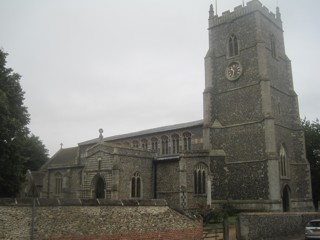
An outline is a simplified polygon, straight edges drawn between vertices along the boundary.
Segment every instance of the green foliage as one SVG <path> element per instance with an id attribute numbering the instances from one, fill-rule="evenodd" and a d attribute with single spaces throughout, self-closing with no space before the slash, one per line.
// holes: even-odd
<path id="1" fill-rule="evenodd" d="M 204 224 L 213 223 L 219 223 L 223 222 L 224 219 L 234 215 L 236 213 L 234 208 L 229 202 L 223 204 L 218 208 L 212 208 L 200 205 L 199 205 L 197 209 L 193 210 L 195 211 L 194 214 L 199 215 L 202 217 Z"/>
<path id="2" fill-rule="evenodd" d="M 315 119 L 317 120 L 311 122 L 305 118 L 305 119 L 302 120 L 302 126 L 304 130 L 305 135 L 305 139 L 306 151 L 307 158 L 310 164 L 311 175 L 312 189 L 314 203 L 317 209 L 318 207 L 318 201 L 320 201 L 320 126 L 319 119 Z"/>
<path id="3" fill-rule="evenodd" d="M 14 73 L 12 69 L 6 67 L 6 58 L 7 54 L 0 49 L 0 190 L 0 197 L 11 197 L 16 196 L 20 189 L 21 184 L 24 180 L 24 175 L 27 168 L 37 168 L 39 163 L 35 163 L 34 161 L 42 162 L 41 163 L 47 159 L 47 151 L 42 144 L 40 140 L 33 135 L 29 136 L 29 130 L 27 126 L 30 120 L 27 110 L 23 103 L 24 99 L 24 93 L 20 85 L 20 74 Z M 38 161 L 40 158 L 44 160 Z"/>
<path id="4" fill-rule="evenodd" d="M 41 140 L 36 136 L 32 134 L 26 138 L 25 143 L 22 149 L 23 154 L 25 158 L 24 169 L 24 173 L 27 170 L 35 171 L 39 169 L 48 159 L 48 152 Z"/>

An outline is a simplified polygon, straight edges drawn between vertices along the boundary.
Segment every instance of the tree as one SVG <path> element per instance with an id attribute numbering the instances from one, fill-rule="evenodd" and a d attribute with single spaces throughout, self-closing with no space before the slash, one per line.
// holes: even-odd
<path id="1" fill-rule="evenodd" d="M 20 78 L 22 77 L 11 69 L 6 67 L 6 58 L 7 54 L 0 49 L 0 190 L 0 197 L 12 197 L 17 195 L 20 189 L 21 184 L 24 180 L 25 173 L 27 166 L 35 170 L 42 161 L 38 160 L 43 157 L 45 162 L 47 158 L 47 151 L 39 139 L 33 135 L 29 136 L 29 130 L 27 126 L 30 120 L 30 118 L 26 106 L 24 106 L 24 93 L 20 85 Z"/>
<path id="2" fill-rule="evenodd" d="M 311 122 L 305 118 L 305 119 L 302 120 L 302 126 L 304 130 L 305 135 L 305 139 L 306 151 L 307 158 L 310 164 L 311 176 L 312 190 L 313 196 L 313 200 L 316 208 L 318 208 L 318 202 L 320 199 L 320 126 L 319 119 L 314 120 L 316 121 Z"/>
<path id="3" fill-rule="evenodd" d="M 39 137 L 36 136 L 32 134 L 26 138 L 25 143 L 22 150 L 22 153 L 25 158 L 24 169 L 24 173 L 28 170 L 35 171 L 39 169 L 48 159 L 48 151 L 43 144 L 39 138 Z"/>

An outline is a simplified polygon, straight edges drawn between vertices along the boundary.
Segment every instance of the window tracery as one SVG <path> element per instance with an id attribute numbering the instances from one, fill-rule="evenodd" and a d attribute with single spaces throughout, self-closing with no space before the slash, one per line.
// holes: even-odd
<path id="1" fill-rule="evenodd" d="M 194 193 L 197 194 L 204 194 L 206 193 L 207 169 L 206 165 L 202 163 L 200 163 L 196 165 L 194 171 Z"/>
<path id="2" fill-rule="evenodd" d="M 172 137 L 172 152 L 173 154 L 178 153 L 179 153 L 179 135 L 177 134 L 173 134 Z"/>
<path id="3" fill-rule="evenodd" d="M 134 198 L 140 198 L 141 196 L 141 190 L 142 184 L 140 174 L 139 172 L 135 172 L 131 179 L 131 197 Z"/>

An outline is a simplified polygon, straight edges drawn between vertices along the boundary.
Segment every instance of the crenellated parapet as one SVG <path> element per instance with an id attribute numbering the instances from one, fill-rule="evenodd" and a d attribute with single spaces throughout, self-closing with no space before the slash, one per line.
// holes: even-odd
<path id="1" fill-rule="evenodd" d="M 209 28 L 215 27 L 215 26 L 233 21 L 233 20 L 250 13 L 258 11 L 268 18 L 271 21 L 280 28 L 282 29 L 282 25 L 281 16 L 278 6 L 277 9 L 276 14 L 270 11 L 267 7 L 263 6 L 261 2 L 258 0 L 253 0 L 249 2 L 248 2 L 246 6 L 238 5 L 240 6 L 235 7 L 233 12 L 227 11 L 223 12 L 221 16 L 215 15 L 213 13 L 212 6 L 209 12 Z"/>

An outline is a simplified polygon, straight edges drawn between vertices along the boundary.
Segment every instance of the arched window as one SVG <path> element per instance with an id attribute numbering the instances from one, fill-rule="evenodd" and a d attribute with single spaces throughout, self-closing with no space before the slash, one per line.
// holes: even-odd
<path id="1" fill-rule="evenodd" d="M 136 140 L 134 140 L 133 143 L 133 148 L 139 148 L 139 142 Z"/>
<path id="2" fill-rule="evenodd" d="M 194 171 L 194 190 L 195 194 L 205 194 L 206 192 L 206 184 L 207 178 L 206 180 L 207 174 L 207 168 L 205 164 L 201 163 L 200 163 L 196 165 Z"/>
<path id="3" fill-rule="evenodd" d="M 62 178 L 61 172 L 60 174 L 59 172 L 55 174 L 55 194 L 61 194 L 62 190 L 63 176 Z"/>
<path id="4" fill-rule="evenodd" d="M 158 139 L 154 137 L 151 139 L 151 146 L 152 144 L 151 148 L 152 146 L 152 151 L 156 151 L 157 153 L 158 149 Z"/>
<path id="5" fill-rule="evenodd" d="M 228 44 L 228 55 L 229 57 L 233 57 L 239 55 L 239 49 L 237 37 L 233 34 L 229 37 Z"/>
<path id="6" fill-rule="evenodd" d="M 141 186 L 142 188 L 141 183 L 142 185 L 140 174 L 139 172 L 135 172 L 131 179 L 131 197 L 134 198 L 141 198 Z"/>
<path id="7" fill-rule="evenodd" d="M 141 140 L 142 144 L 142 149 L 144 150 L 148 150 L 148 143 L 147 139 L 143 139 Z"/>
<path id="8" fill-rule="evenodd" d="M 277 54 L 276 47 L 276 40 L 274 36 L 275 35 L 271 35 L 271 51 L 272 57 L 276 58 Z"/>
<path id="9" fill-rule="evenodd" d="M 173 154 L 178 153 L 179 153 L 179 135 L 177 134 L 173 134 L 172 137 L 172 152 Z"/>
<path id="10" fill-rule="evenodd" d="M 187 132 L 186 132 L 184 133 L 183 134 L 183 138 L 184 150 L 186 151 L 190 151 L 191 149 L 191 133 Z"/>
<path id="11" fill-rule="evenodd" d="M 169 154 L 168 138 L 167 136 L 162 136 L 161 139 L 161 145 L 162 153 L 163 155 L 168 154 Z"/>
<path id="12" fill-rule="evenodd" d="M 283 145 L 280 147 L 280 151 L 279 155 L 280 159 L 279 165 L 280 163 L 280 176 L 283 178 L 287 178 L 289 177 L 288 170 L 288 161 L 286 151 Z"/>

